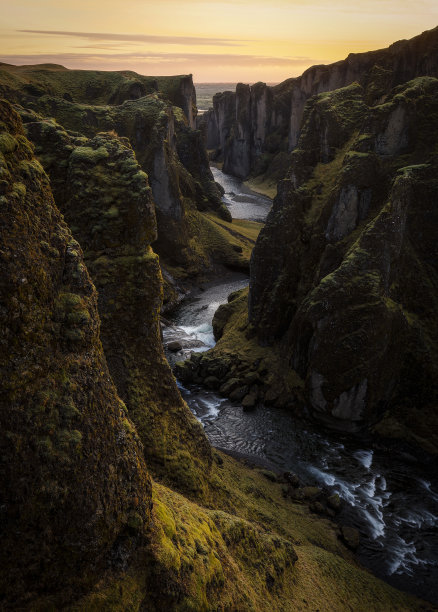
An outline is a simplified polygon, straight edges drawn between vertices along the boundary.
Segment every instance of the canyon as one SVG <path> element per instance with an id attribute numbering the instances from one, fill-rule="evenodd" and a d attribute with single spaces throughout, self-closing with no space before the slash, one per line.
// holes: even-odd
<path id="1" fill-rule="evenodd" d="M 0 63 L 1 388 L 0 421 L 1 604 L 4 609 L 64 610 L 426 610 L 431 605 L 375 577 L 358 563 L 359 533 L 339 516 L 342 499 L 297 477 L 211 446 L 206 427 L 189 409 L 186 385 L 203 386 L 231 400 L 238 410 L 277 410 L 359 440 L 363 434 L 431 462 L 438 449 L 436 394 L 437 357 L 436 224 L 438 113 L 438 32 L 437 28 L 385 50 L 351 56 L 331 66 L 317 66 L 277 86 L 238 84 L 236 91 L 215 94 L 212 109 L 198 118 L 192 76 L 147 77 L 131 72 L 75 71 L 57 65 L 15 66 Z M 241 280 L 213 316 L 211 350 L 188 350 L 172 371 L 162 347 L 173 311 L 197 291 L 203 293 L 229 274 L 249 275 L 249 287 Z M 263 211 L 253 218 L 236 212 L 257 202 L 253 193 L 237 194 L 218 185 L 219 170 L 209 166 L 212 159 L 237 178 L 257 177 L 261 185 L 278 181 L 278 193 L 263 225 L 270 201 L 258 201 Z"/>

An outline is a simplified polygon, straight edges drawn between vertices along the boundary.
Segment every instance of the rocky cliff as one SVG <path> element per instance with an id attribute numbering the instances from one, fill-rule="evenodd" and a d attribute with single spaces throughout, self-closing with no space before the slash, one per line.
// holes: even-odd
<path id="1" fill-rule="evenodd" d="M 376 105 L 369 105 L 376 86 L 373 80 L 366 89 L 357 83 L 313 98 L 306 107 L 299 141 L 286 179 L 279 183 L 279 193 L 252 255 L 248 319 L 245 297 L 238 297 L 217 312 L 215 327 L 217 336 L 224 335 L 213 352 L 203 358 L 205 372 L 223 366 L 222 391 L 253 406 L 258 400 L 290 407 L 333 427 L 349 431 L 370 425 L 386 436 L 404 437 L 434 452 L 438 449 L 435 381 L 437 374 L 437 283 L 436 230 L 438 81 L 434 77 L 421 77 L 395 88 Z"/>
<path id="2" fill-rule="evenodd" d="M 119 105 L 128 100 L 135 100 L 154 93 L 161 98 L 181 108 L 184 112 L 190 127 L 194 127 L 196 119 L 196 91 L 193 84 L 192 75 L 165 77 L 149 77 L 130 71 L 122 71 L 70 70 L 60 65 L 50 64 L 17 66 L 0 62 L 0 95 L 16 103 L 24 103 L 25 107 L 37 103 L 42 98 L 59 98 L 72 103 L 99 105 Z"/>
<path id="3" fill-rule="evenodd" d="M 152 190 L 158 226 L 158 234 L 155 247 L 166 270 L 166 298 L 172 302 L 177 296 L 172 286 L 172 276 L 176 277 L 177 283 L 201 278 L 223 265 L 248 269 L 249 265 L 245 237 L 241 238 L 240 245 L 245 253 L 240 256 L 230 247 L 221 253 L 211 245 L 225 237 L 215 223 L 203 213 L 212 213 L 216 218 L 232 222 L 229 213 L 221 201 L 221 193 L 212 176 L 200 131 L 192 129 L 196 110 L 196 96 L 191 77 L 143 77 L 134 73 L 120 73 L 68 70 L 51 66 L 21 67 L 2 65 L 0 72 L 0 91 L 23 108 L 46 118 L 54 118 L 64 128 L 91 138 L 103 131 L 110 131 L 129 140 L 143 171 L 147 172 Z M 214 240 L 199 240 L 200 226 L 204 234 L 216 235 Z"/>
<path id="4" fill-rule="evenodd" d="M 118 396 L 109 374 L 99 336 L 97 294 L 86 269 L 80 247 L 54 205 L 47 176 L 34 157 L 18 117 L 3 100 L 0 104 L 1 230 L 1 385 L 2 389 L 0 409 L 1 427 L 1 566 L 0 595 L 3 605 L 20 607 L 40 593 L 57 588 L 66 600 L 90 587 L 108 564 L 130 558 L 141 541 L 143 531 L 149 523 L 152 503 L 151 483 L 144 464 L 142 446 L 125 406 Z"/>
<path id="5" fill-rule="evenodd" d="M 104 132 L 91 139 L 71 135 L 54 122 L 44 120 L 30 112 L 22 112 L 27 135 L 36 146 L 36 153 L 50 177 L 56 202 L 85 253 L 85 261 L 99 295 L 98 305 L 101 322 L 101 337 L 111 375 L 139 433 L 148 463 L 155 473 L 172 475 L 174 483 L 185 489 L 200 491 L 203 483 L 203 474 L 211 462 L 210 450 L 201 428 L 181 398 L 163 352 L 160 335 L 159 316 L 162 298 L 162 280 L 158 257 L 150 247 L 156 238 L 156 224 L 152 193 L 147 176 L 139 166 L 128 139 Z"/>
<path id="6" fill-rule="evenodd" d="M 409 40 L 398 41 L 386 49 L 366 53 L 350 54 L 345 60 L 329 65 L 314 66 L 305 71 L 302 76 L 288 80 L 274 87 L 259 83 L 251 87 L 239 84 L 235 91 L 216 95 L 213 100 L 213 108 L 202 119 L 207 129 L 207 148 L 216 150 L 214 157 L 223 159 L 225 172 L 244 178 L 250 175 L 263 175 L 271 180 L 282 179 L 290 161 L 287 154 L 298 145 L 304 109 L 308 99 L 323 92 L 331 91 L 357 82 L 367 89 L 368 103 L 376 102 L 394 87 L 418 76 L 438 76 L 437 58 L 438 50 L 438 27 Z"/>

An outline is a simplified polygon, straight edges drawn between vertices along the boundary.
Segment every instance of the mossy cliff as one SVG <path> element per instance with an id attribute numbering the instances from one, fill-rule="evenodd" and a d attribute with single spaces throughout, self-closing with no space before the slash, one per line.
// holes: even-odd
<path id="1" fill-rule="evenodd" d="M 41 120 L 34 113 L 23 112 L 27 134 L 36 145 L 36 153 L 50 177 L 56 202 L 84 251 L 85 261 L 99 295 L 98 305 L 101 322 L 101 337 L 111 375 L 142 440 L 147 461 L 154 474 L 160 474 L 184 490 L 200 492 L 205 485 L 204 478 L 211 461 L 210 449 L 201 427 L 183 401 L 164 355 L 160 335 L 159 315 L 162 301 L 162 279 L 158 257 L 150 247 L 156 238 L 156 224 L 152 193 L 147 176 L 138 164 L 128 139 L 104 132 L 91 139 L 71 135 L 54 122 Z"/>
<path id="2" fill-rule="evenodd" d="M 214 149 L 213 158 L 223 159 L 225 172 L 244 178 L 257 176 L 263 187 L 272 188 L 274 183 L 283 178 L 290 161 L 288 153 L 298 145 L 304 109 L 308 99 L 317 94 L 338 89 L 357 81 L 367 89 L 367 103 L 374 103 L 396 86 L 419 76 L 429 76 L 438 77 L 438 27 L 409 40 L 398 41 L 386 49 L 357 54 L 351 54 L 344 60 L 328 65 L 313 66 L 304 72 L 302 76 L 289 79 L 274 87 L 259 83 L 251 86 L 239 84 L 234 91 L 215 95 L 212 109 L 198 120 L 205 125 L 207 148 Z"/>
<path id="3" fill-rule="evenodd" d="M 110 378 L 99 336 L 99 319 L 97 311 L 97 294 L 85 267 L 80 247 L 54 205 L 48 179 L 25 137 L 19 118 L 4 100 L 0 104 L 1 232 L 1 388 L 1 566 L 0 591 L 5 607 L 24 604 L 38 593 L 52 589 L 55 583 L 66 600 L 92 585 L 104 568 L 123 559 L 128 561 L 141 541 L 143 525 L 149 524 L 152 503 L 151 483 L 144 464 L 142 447 L 136 432 Z"/>
<path id="4" fill-rule="evenodd" d="M 191 127 L 195 126 L 196 108 L 196 93 L 191 75 L 167 77 L 151 77 L 140 75 L 132 71 L 120 71 L 70 70 L 60 65 L 48 64 L 17 66 L 0 62 L 0 95 L 17 103 L 23 103 L 27 106 L 44 96 L 63 99 L 69 102 L 98 105 L 119 105 L 128 100 L 134 100 L 154 93 L 160 97 L 171 102 L 183 110 Z"/>
<path id="5" fill-rule="evenodd" d="M 223 238 L 223 233 L 205 216 L 206 212 L 213 213 L 217 218 L 232 222 L 228 210 L 221 202 L 221 192 L 213 179 L 200 130 L 194 130 L 196 107 L 196 96 L 191 77 L 142 77 L 133 73 L 121 73 L 67 70 L 41 66 L 31 67 L 4 66 L 0 73 L 0 91 L 30 113 L 36 113 L 44 118 L 53 118 L 65 129 L 90 138 L 102 132 L 113 132 L 128 139 L 142 168 L 148 175 L 156 211 L 158 234 L 154 247 L 165 270 L 165 300 L 173 303 L 178 297 L 178 285 L 187 285 L 214 273 L 223 266 L 244 269 L 249 269 L 248 245 L 246 239 L 236 235 L 243 254 L 239 256 L 232 250 L 219 251 L 211 247 L 210 241 L 199 240 L 199 227 L 203 227 L 203 234 L 212 233 L 216 235 L 214 242 Z"/>
<path id="6" fill-rule="evenodd" d="M 248 315 L 245 296 L 238 297 L 217 312 L 215 323 L 219 344 L 197 364 L 187 363 L 182 374 L 189 378 L 221 371 L 222 392 L 251 406 L 261 400 L 308 414 L 326 425 L 349 431 L 368 425 L 383 435 L 404 438 L 434 452 L 438 450 L 436 401 L 437 353 L 437 313 L 436 224 L 438 116 L 438 79 L 424 76 L 397 87 L 377 105 L 369 106 L 369 91 L 357 84 L 312 98 L 306 107 L 300 137 L 287 178 L 279 183 L 279 192 L 252 254 Z"/>

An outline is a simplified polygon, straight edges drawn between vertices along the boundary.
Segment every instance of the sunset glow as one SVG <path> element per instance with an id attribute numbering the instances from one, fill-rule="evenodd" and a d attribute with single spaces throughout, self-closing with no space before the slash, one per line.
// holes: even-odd
<path id="1" fill-rule="evenodd" d="M 278 81 L 300 74 L 312 64 L 328 63 L 342 59 L 351 52 L 361 52 L 384 47 L 397 40 L 414 36 L 438 24 L 438 3 L 434 0 L 412 2 L 403 0 L 332 1 L 276 0 L 270 3 L 244 0 L 215 2 L 162 0 L 158 3 L 139 0 L 78 0 L 74 2 L 58 0 L 15 0 L 2 10 L 0 61 L 15 64 L 60 63 L 67 67 L 112 70 L 130 69 L 147 75 L 193 74 L 195 82 Z"/>

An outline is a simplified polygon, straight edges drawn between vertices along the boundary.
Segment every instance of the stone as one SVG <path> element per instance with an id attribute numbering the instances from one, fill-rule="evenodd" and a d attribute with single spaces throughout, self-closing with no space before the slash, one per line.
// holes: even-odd
<path id="1" fill-rule="evenodd" d="M 249 393 L 243 398 L 242 402 L 242 406 L 244 409 L 249 409 L 254 408 L 257 402 L 257 395 L 253 393 Z"/>
<path id="2" fill-rule="evenodd" d="M 180 341 L 170 341 L 172 342 L 168 342 L 166 346 L 167 349 L 172 352 L 176 352 L 182 350 L 182 345 Z"/>
<path id="3" fill-rule="evenodd" d="M 207 388 L 212 389 L 216 389 L 219 387 L 220 383 L 219 379 L 217 377 L 213 376 L 209 376 L 204 379 L 204 384 Z"/>
<path id="4" fill-rule="evenodd" d="M 242 400 L 248 392 L 248 387 L 246 386 L 241 386 L 237 388 L 229 395 L 230 400 L 234 402 L 238 402 L 242 401 Z"/>
<path id="5" fill-rule="evenodd" d="M 295 488 L 298 488 L 300 485 L 300 480 L 297 475 L 291 472 L 284 472 L 283 476 L 287 483 L 288 483 Z"/>
<path id="6" fill-rule="evenodd" d="M 303 493 L 304 497 L 306 500 L 310 500 L 315 498 L 319 496 L 322 492 L 322 490 L 318 487 L 311 486 L 307 486 L 303 488 Z"/>
<path id="7" fill-rule="evenodd" d="M 325 509 L 321 502 L 317 501 L 313 502 L 312 501 L 309 505 L 309 509 L 313 512 L 321 515 L 325 513 Z"/>
<path id="8" fill-rule="evenodd" d="M 335 493 L 327 498 L 327 503 L 330 508 L 336 512 L 338 512 L 341 510 L 342 502 L 340 497 L 339 494 Z"/>
<path id="9" fill-rule="evenodd" d="M 220 393 L 226 396 L 227 396 L 233 391 L 241 384 L 238 378 L 231 378 L 223 384 L 220 388 Z"/>
<path id="10" fill-rule="evenodd" d="M 189 361 L 180 361 L 175 364 L 174 368 L 174 372 L 176 377 L 183 382 L 191 382 L 194 377 L 194 373 L 191 365 Z"/>
<path id="11" fill-rule="evenodd" d="M 265 478 L 272 482 L 277 482 L 277 478 L 276 474 L 272 471 L 268 470 L 262 470 L 261 472 Z"/>
<path id="12" fill-rule="evenodd" d="M 252 372 L 248 372 L 244 377 L 244 380 L 245 384 L 252 385 L 257 382 L 259 381 L 259 376 L 257 372 L 255 371 L 250 371 Z"/>
<path id="13" fill-rule="evenodd" d="M 360 535 L 358 530 L 352 527 L 348 526 L 341 526 L 341 540 L 345 543 L 347 547 L 354 551 L 359 547 L 360 543 Z"/>

